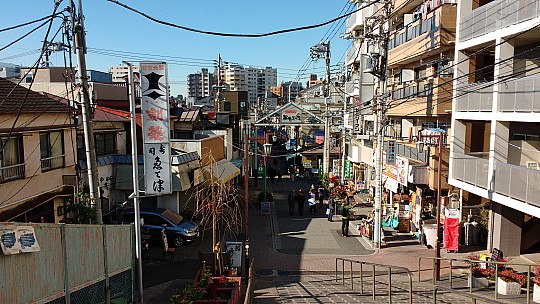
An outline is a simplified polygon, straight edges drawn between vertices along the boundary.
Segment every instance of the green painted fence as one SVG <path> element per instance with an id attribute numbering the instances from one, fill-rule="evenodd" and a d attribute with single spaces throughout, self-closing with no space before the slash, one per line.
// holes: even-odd
<path id="1" fill-rule="evenodd" d="M 0 250 L 0 303 L 72 303 L 76 304 L 91 303 L 132 303 L 134 298 L 133 245 L 133 225 L 68 225 L 48 224 L 0 223 L 0 228 L 5 228 L 21 226 L 33 226 L 40 248 L 38 252 L 3 255 Z"/>

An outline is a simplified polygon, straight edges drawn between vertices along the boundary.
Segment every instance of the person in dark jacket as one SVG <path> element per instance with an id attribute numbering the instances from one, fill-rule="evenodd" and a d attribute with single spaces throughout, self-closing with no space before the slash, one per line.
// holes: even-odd
<path id="1" fill-rule="evenodd" d="M 302 190 L 300 189 L 297 194 L 296 197 L 296 203 L 297 201 L 299 215 L 302 216 L 303 214 L 303 210 L 306 199 L 306 197 Z"/>
<path id="2" fill-rule="evenodd" d="M 350 211 L 351 208 L 349 204 L 345 201 L 343 202 L 342 211 L 342 236 L 344 237 L 348 237 L 349 233 L 349 229 Z"/>
<path id="3" fill-rule="evenodd" d="M 334 198 L 330 196 L 329 200 L 328 201 L 328 208 L 327 213 L 328 217 L 328 221 L 332 222 L 333 220 L 333 214 L 335 205 Z"/>
<path id="4" fill-rule="evenodd" d="M 288 196 L 288 200 L 289 212 L 290 215 L 293 215 L 294 210 L 294 206 L 296 202 L 296 195 L 295 190 L 291 190 L 291 191 Z"/>

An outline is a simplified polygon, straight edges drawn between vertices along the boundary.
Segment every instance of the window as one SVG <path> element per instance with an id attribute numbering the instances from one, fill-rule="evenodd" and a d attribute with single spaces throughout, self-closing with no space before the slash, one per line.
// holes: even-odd
<path id="1" fill-rule="evenodd" d="M 225 101 L 224 104 L 224 111 L 231 111 L 231 102 L 227 101 Z"/>
<path id="2" fill-rule="evenodd" d="M 169 224 L 159 216 L 151 214 L 144 214 L 140 216 L 144 219 L 144 223 L 145 225 L 154 226 L 161 226 Z"/>
<path id="3" fill-rule="evenodd" d="M 95 134 L 95 146 L 96 154 L 97 156 L 114 154 L 117 152 L 116 145 L 116 133 L 106 133 L 104 134 Z"/>
<path id="4" fill-rule="evenodd" d="M 435 76 L 440 77 L 451 77 L 453 76 L 452 65 L 452 61 L 446 60 L 442 61 L 441 61 L 434 64 Z"/>
<path id="5" fill-rule="evenodd" d="M 22 136 L 13 136 L 8 139 L 0 139 L 0 183 L 11 180 L 19 179 L 25 177 L 25 172 L 24 159 L 22 145 Z"/>
<path id="6" fill-rule="evenodd" d="M 64 167 L 64 147 L 63 132 L 59 131 L 55 131 L 53 132 L 40 133 L 40 144 L 41 162 L 41 166 L 42 172 L 59 168 Z"/>

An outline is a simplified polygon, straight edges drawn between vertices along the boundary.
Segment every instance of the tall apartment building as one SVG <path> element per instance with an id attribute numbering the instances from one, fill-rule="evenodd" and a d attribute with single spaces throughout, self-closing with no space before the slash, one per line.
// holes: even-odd
<path id="1" fill-rule="evenodd" d="M 120 65 L 118 66 L 112 66 L 110 67 L 108 72 L 112 75 L 112 82 L 126 82 L 127 77 L 128 73 L 128 66 L 124 65 Z M 139 66 L 134 64 L 133 68 L 133 72 L 138 74 L 139 72 Z"/>
<path id="2" fill-rule="evenodd" d="M 286 81 L 288 82 L 283 82 L 276 86 L 270 86 L 270 92 L 278 97 L 278 104 L 284 104 L 290 102 L 295 102 L 296 98 L 300 91 L 304 89 L 301 82 L 291 81 Z"/>
<path id="3" fill-rule="evenodd" d="M 377 135 L 374 107 L 382 98 L 384 106 L 384 125 L 382 129 L 384 139 L 384 152 L 388 149 L 389 142 L 395 144 L 395 164 L 386 164 L 384 155 L 382 175 L 383 206 L 409 202 L 413 227 L 409 227 L 409 221 L 403 221 L 403 230 L 419 228 L 421 211 L 428 208 L 435 210 L 437 187 L 437 173 L 440 169 L 443 175 L 447 176 L 447 161 L 449 152 L 446 138 L 451 122 L 452 71 L 449 67 L 452 63 L 455 37 L 456 5 L 450 1 L 394 0 L 390 14 L 387 70 L 380 70 L 384 50 L 378 39 L 369 39 L 378 35 L 382 25 L 373 21 L 372 16 L 382 17 L 384 2 L 371 5 L 348 17 L 346 35 L 354 41 L 346 56 L 346 64 L 351 72 L 345 90 L 351 110 L 344 116 L 345 126 L 353 135 L 349 146 L 347 158 L 352 164 L 351 177 L 359 187 L 372 189 L 377 186 L 374 180 L 374 148 L 380 143 L 373 143 Z M 436 145 L 420 147 L 414 144 L 426 134 L 434 135 L 443 133 L 442 169 L 437 167 L 438 154 L 435 140 L 426 140 Z M 451 189 L 444 177 L 441 184 L 442 195 L 446 196 Z M 378 76 L 386 72 L 386 88 L 380 87 Z M 357 1 L 358 8 L 366 5 L 364 1 Z"/>
<path id="4" fill-rule="evenodd" d="M 209 73 L 208 69 L 204 68 L 199 71 L 193 74 L 189 74 L 187 78 L 187 85 L 188 97 L 207 97 L 212 95 L 213 83 L 214 79 L 214 75 Z"/>
<path id="5" fill-rule="evenodd" d="M 255 105 L 258 98 L 264 98 L 265 92 L 270 91 L 270 86 L 277 86 L 277 69 L 269 67 L 262 68 L 246 67 L 234 64 L 226 64 L 221 67 L 221 82 L 232 91 L 248 91 L 250 105 Z"/>
<path id="6" fill-rule="evenodd" d="M 497 248 L 510 256 L 525 252 L 539 243 L 538 234 L 540 230 L 540 138 L 540 78 L 537 74 L 540 70 L 540 1 L 506 0 L 480 1 L 460 0 L 458 4 L 456 51 L 454 58 L 454 78 L 449 183 L 462 189 L 463 197 L 471 204 L 484 204 L 489 210 L 490 215 L 487 225 L 489 229 L 488 248 Z"/>
<path id="7" fill-rule="evenodd" d="M 323 82 L 321 78 L 320 80 L 316 74 L 310 74 L 306 83 L 306 88 L 310 88 L 317 85 L 322 83 Z"/>

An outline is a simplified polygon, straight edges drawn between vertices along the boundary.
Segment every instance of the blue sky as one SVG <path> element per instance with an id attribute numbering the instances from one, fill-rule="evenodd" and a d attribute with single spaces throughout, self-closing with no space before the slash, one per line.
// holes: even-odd
<path id="1" fill-rule="evenodd" d="M 184 94 L 186 76 L 203 68 L 213 71 L 213 62 L 220 52 L 223 61 L 233 62 L 253 66 L 270 66 L 278 69 L 278 81 L 296 80 L 300 69 L 304 67 L 300 80 L 305 83 L 307 73 L 315 73 L 324 78 L 324 59 L 304 65 L 310 57 L 310 47 L 325 39 L 331 38 L 332 65 L 344 60 L 349 41 L 341 39 L 345 20 L 319 28 L 261 38 L 237 38 L 210 36 L 173 28 L 158 24 L 106 0 L 83 0 L 88 50 L 87 59 L 88 69 L 107 71 L 110 66 L 119 64 L 123 61 L 157 60 L 169 62 L 169 79 L 173 95 Z M 183 26 L 209 31 L 246 34 L 263 33 L 315 24 L 330 20 L 342 14 L 344 9 L 350 12 L 354 7 L 346 0 L 297 0 L 291 1 L 275 0 L 271 1 L 247 0 L 199 0 L 195 1 L 179 0 L 119 0 L 123 3 L 158 19 Z M 51 14 L 54 0 L 17 0 L 4 4 L 2 17 L 0 21 L 0 30 Z M 40 48 L 47 28 L 43 27 L 24 39 L 0 52 L 0 61 L 23 65 L 32 65 L 39 56 L 35 53 L 24 56 L 20 54 Z M 0 49 L 34 28 L 37 23 L 19 29 L 0 32 Z M 51 56 L 52 66 L 64 66 L 63 53 L 56 53 Z M 53 26 L 52 31 L 56 31 L 61 24 L 58 20 Z M 69 2 L 65 0 L 59 8 L 64 8 Z"/>

